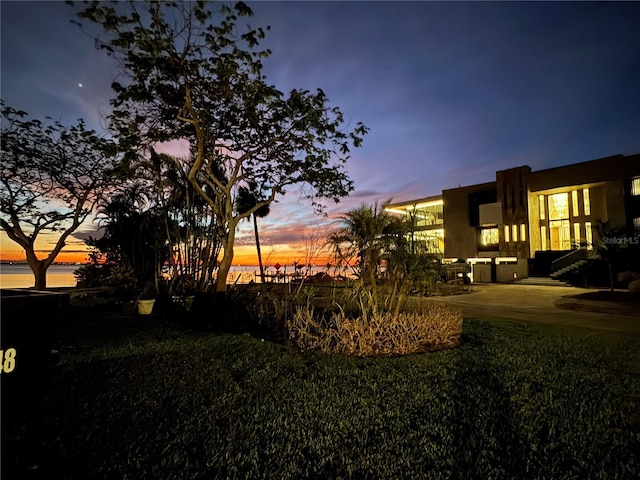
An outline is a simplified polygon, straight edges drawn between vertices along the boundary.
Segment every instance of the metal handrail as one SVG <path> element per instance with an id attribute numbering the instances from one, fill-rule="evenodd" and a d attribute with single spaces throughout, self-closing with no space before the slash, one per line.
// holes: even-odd
<path id="1" fill-rule="evenodd" d="M 581 260 L 587 260 L 589 256 L 589 253 L 586 247 L 581 247 L 576 250 L 570 252 L 558 258 L 551 263 L 551 273 L 556 272 L 577 262 Z"/>

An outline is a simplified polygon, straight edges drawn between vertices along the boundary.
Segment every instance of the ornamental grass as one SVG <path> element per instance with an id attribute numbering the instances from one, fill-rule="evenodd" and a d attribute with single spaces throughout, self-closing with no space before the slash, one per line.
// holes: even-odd
<path id="1" fill-rule="evenodd" d="M 403 355 L 454 347 L 460 343 L 463 323 L 463 318 L 460 310 L 444 305 L 431 303 L 426 305 L 419 311 L 394 314 L 387 312 L 376 312 L 350 319 L 342 312 L 333 313 L 328 316 L 316 315 L 313 309 L 308 307 L 298 307 L 287 323 L 288 338 L 301 348 L 307 350 L 320 350 L 326 353 L 332 353 L 362 356 L 378 356 Z"/>

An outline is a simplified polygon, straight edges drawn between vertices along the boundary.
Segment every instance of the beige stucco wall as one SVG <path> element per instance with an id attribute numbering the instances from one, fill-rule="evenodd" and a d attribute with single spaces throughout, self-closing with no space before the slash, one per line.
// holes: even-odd
<path id="1" fill-rule="evenodd" d="M 496 265 L 496 283 L 509 283 L 514 282 L 514 274 L 516 274 L 518 279 L 523 279 L 528 278 L 528 263 L 527 259 L 518 259 L 517 264 L 502 264 Z"/>
<path id="2" fill-rule="evenodd" d="M 465 258 L 474 257 L 478 254 L 476 248 L 477 243 L 475 226 L 470 226 L 469 209 L 469 194 L 495 188 L 495 182 L 488 182 L 488 183 L 446 190 L 443 191 L 443 209 L 445 238 L 444 242 L 445 258 Z"/>

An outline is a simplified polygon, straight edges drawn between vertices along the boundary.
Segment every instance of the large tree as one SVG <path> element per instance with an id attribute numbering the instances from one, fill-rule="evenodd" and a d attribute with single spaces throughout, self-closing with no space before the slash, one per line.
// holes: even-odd
<path id="1" fill-rule="evenodd" d="M 238 18 L 251 16 L 251 10 L 241 2 L 234 5 L 221 4 L 214 10 L 209 2 L 132 2 L 113 6 L 93 1 L 79 13 L 79 17 L 101 27 L 95 42 L 118 60 L 121 68 L 120 81 L 113 84 L 115 95 L 109 122 L 122 144 L 151 146 L 158 142 L 186 138 L 195 153 L 188 172 L 188 177 L 195 190 L 211 207 L 223 234 L 223 256 L 219 265 L 216 290 L 225 292 L 227 275 L 233 259 L 236 228 L 241 220 L 268 205 L 294 185 L 304 184 L 311 186 L 304 193 L 318 207 L 317 199 L 325 198 L 337 201 L 353 190 L 352 182 L 344 170 L 350 147 L 360 145 L 367 128 L 358 122 L 350 132 L 344 125 L 344 116 L 338 107 L 330 107 L 323 91 L 292 90 L 287 96 L 267 83 L 262 73 L 262 60 L 271 53 L 255 49 L 264 35 L 264 30 L 248 27 L 241 34 L 236 25 Z M 257 186 L 261 200 L 248 210 L 233 209 L 239 187 Z"/>
<path id="2" fill-rule="evenodd" d="M 15 242 L 24 250 L 27 261 L 34 275 L 34 286 L 39 289 L 46 288 L 46 271 L 64 247 L 68 239 L 91 213 L 97 201 L 111 185 L 111 174 L 117 162 L 117 148 L 113 142 L 97 135 L 95 131 L 87 129 L 81 119 L 69 128 L 60 123 L 29 118 L 28 113 L 6 106 L 2 103 L 2 123 L 0 177 L 2 188 L 0 192 L 0 225 L 11 240 Z M 36 250 L 36 241 L 44 231 L 58 236 L 50 250 L 42 259 Z"/>

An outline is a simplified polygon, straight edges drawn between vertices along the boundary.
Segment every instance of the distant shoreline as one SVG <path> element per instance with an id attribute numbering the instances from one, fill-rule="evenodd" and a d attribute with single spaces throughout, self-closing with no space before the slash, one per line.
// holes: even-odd
<path id="1" fill-rule="evenodd" d="M 83 262 L 53 262 L 52 265 L 78 266 L 81 266 L 86 265 L 90 262 L 81 263 Z M 24 261 L 12 261 L 2 260 L 4 261 L 0 261 L 0 265 L 28 265 L 28 262 L 23 260 Z"/>

